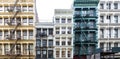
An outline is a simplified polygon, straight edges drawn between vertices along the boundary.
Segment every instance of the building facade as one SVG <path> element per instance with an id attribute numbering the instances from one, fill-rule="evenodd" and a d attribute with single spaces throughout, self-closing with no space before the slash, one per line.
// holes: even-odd
<path id="1" fill-rule="evenodd" d="M 53 52 L 54 54 L 54 47 L 53 43 L 54 41 L 53 30 L 53 26 L 54 26 L 52 22 L 38 22 L 40 23 L 36 23 L 36 59 L 54 59 Z"/>
<path id="2" fill-rule="evenodd" d="M 119 12 L 120 6 L 120 0 L 100 0 L 99 5 L 98 9 L 99 7 L 99 22 L 98 20 L 99 25 L 98 30 L 99 28 L 98 35 L 99 42 L 98 45 L 101 49 L 102 48 L 103 51 L 109 51 L 113 48 L 111 47 L 120 47 L 120 39 L 119 41 L 120 37 L 120 25 L 119 27 L 120 22 L 119 17 L 120 19 L 120 10 Z M 115 58 L 118 57 L 120 58 L 120 56 L 117 56 L 120 54 L 117 54 Z"/>
<path id="3" fill-rule="evenodd" d="M 53 17 L 54 21 L 54 47 L 55 45 L 54 50 L 54 55 L 55 59 L 72 59 L 73 57 L 73 17 L 72 19 L 73 15 L 73 10 L 69 9 L 55 9 L 54 14 L 54 19 Z"/>
<path id="4" fill-rule="evenodd" d="M 35 0 L 0 0 L 0 59 L 34 59 L 35 57 L 35 47 L 34 49 L 35 43 L 34 45 L 35 39 L 34 31 L 35 25 Z"/>
<path id="5" fill-rule="evenodd" d="M 99 0 L 74 0 L 74 18 L 73 16 L 74 20 L 74 31 L 73 29 L 74 33 L 74 59 L 82 59 L 86 58 L 87 55 L 91 55 L 94 54 L 97 47 L 97 42 L 98 44 L 97 39 L 97 30 L 98 32 L 97 27 L 97 17 L 98 19 L 97 12 L 97 8 Z"/>

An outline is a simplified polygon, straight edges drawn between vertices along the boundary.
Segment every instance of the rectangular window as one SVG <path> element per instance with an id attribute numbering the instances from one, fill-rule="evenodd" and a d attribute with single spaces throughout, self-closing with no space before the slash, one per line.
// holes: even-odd
<path id="1" fill-rule="evenodd" d="M 0 18 L 0 24 L 2 24 L 2 18 Z"/>
<path id="2" fill-rule="evenodd" d="M 31 30 L 29 30 L 29 39 L 33 39 L 33 31 Z"/>
<path id="3" fill-rule="evenodd" d="M 10 49 L 13 48 L 14 44 L 10 44 Z M 13 49 L 13 52 L 12 50 L 11 54 L 15 54 L 15 49 Z"/>
<path id="4" fill-rule="evenodd" d="M 89 28 L 94 28 L 95 26 L 95 22 L 94 21 L 90 21 L 89 24 Z"/>
<path id="5" fill-rule="evenodd" d="M 60 30 L 60 28 L 58 27 L 54 28 L 57 30 Z"/>
<path id="6" fill-rule="evenodd" d="M 88 12 L 85 10 L 81 11 L 82 15 L 81 13 L 82 16 L 86 16 Z"/>
<path id="7" fill-rule="evenodd" d="M 62 22 L 60 23 L 66 23 L 66 22 L 65 18 L 62 18 L 61 20 Z"/>
<path id="8" fill-rule="evenodd" d="M 23 12 L 27 11 L 27 6 L 23 6 L 22 10 Z"/>
<path id="9" fill-rule="evenodd" d="M 4 18 L 4 24 L 7 24 L 8 18 Z"/>
<path id="10" fill-rule="evenodd" d="M 9 45 L 8 44 L 4 44 L 4 51 L 5 55 L 8 54 L 9 54 Z"/>
<path id="11" fill-rule="evenodd" d="M 29 18 L 29 23 L 33 23 L 33 18 Z"/>
<path id="12" fill-rule="evenodd" d="M 58 51 L 56 51 L 56 57 L 59 57 L 60 56 L 60 52 Z"/>
<path id="13" fill-rule="evenodd" d="M 107 19 L 110 24 L 111 22 L 111 16 L 107 16 Z"/>
<path id="14" fill-rule="evenodd" d="M 49 46 L 53 46 L 53 40 L 49 40 Z"/>
<path id="15" fill-rule="evenodd" d="M 48 58 L 53 58 L 53 50 L 48 50 Z"/>
<path id="16" fill-rule="evenodd" d="M 104 43 L 100 43 L 100 47 L 103 51 L 104 49 Z"/>
<path id="17" fill-rule="evenodd" d="M 8 35 L 8 31 L 6 29 L 4 32 L 4 38 L 6 39 Z"/>
<path id="18" fill-rule="evenodd" d="M 71 57 L 71 51 L 68 51 L 68 57 Z"/>
<path id="19" fill-rule="evenodd" d="M 53 29 L 49 29 L 49 35 L 53 35 Z"/>
<path id="20" fill-rule="evenodd" d="M 2 31 L 0 29 L 0 41 L 2 38 Z"/>
<path id="21" fill-rule="evenodd" d="M 71 17 L 70 19 L 69 17 L 67 20 L 68 23 L 71 23 L 72 21 Z"/>
<path id="22" fill-rule="evenodd" d="M 47 46 L 47 40 L 43 39 L 42 46 Z"/>
<path id="23" fill-rule="evenodd" d="M 118 47 L 118 43 L 114 43 L 114 47 Z"/>
<path id="24" fill-rule="evenodd" d="M 62 57 L 65 57 L 65 53 L 66 55 L 65 51 L 62 51 Z"/>
<path id="25" fill-rule="evenodd" d="M 0 7 L 0 11 L 3 11 L 3 7 L 1 5 Z"/>
<path id="26" fill-rule="evenodd" d="M 2 44 L 0 44 L 0 55 L 2 55 Z"/>
<path id="27" fill-rule="evenodd" d="M 27 18 L 23 18 L 23 23 L 27 23 Z"/>
<path id="28" fill-rule="evenodd" d="M 4 8 L 4 12 L 7 12 L 8 6 L 5 6 Z"/>
<path id="29" fill-rule="evenodd" d="M 29 44 L 28 48 L 29 46 L 29 51 L 30 55 L 33 55 L 33 44 Z"/>
<path id="30" fill-rule="evenodd" d="M 100 16 L 100 22 L 103 23 L 104 23 L 104 16 Z"/>
<path id="31" fill-rule="evenodd" d="M 113 47 L 111 47 L 111 43 L 107 43 L 107 50 L 109 50 Z"/>
<path id="32" fill-rule="evenodd" d="M 68 39 L 68 45 L 71 45 L 72 38 L 70 36 Z"/>
<path id="33" fill-rule="evenodd" d="M 104 9 L 104 4 L 102 2 L 100 5 L 100 9 Z"/>
<path id="34" fill-rule="evenodd" d="M 28 9 L 28 11 L 33 11 L 33 6 L 29 6 Z"/>
<path id="35" fill-rule="evenodd" d="M 47 49 L 44 48 L 42 51 L 42 58 L 48 59 L 47 58 Z"/>
<path id="36" fill-rule="evenodd" d="M 86 15 L 88 16 L 94 16 L 95 14 L 95 10 L 91 10 L 90 9 L 89 14 Z"/>
<path id="37" fill-rule="evenodd" d="M 23 55 L 27 55 L 27 50 L 28 52 L 27 45 L 27 44 L 23 44 Z"/>
<path id="38" fill-rule="evenodd" d="M 109 28 L 109 38 L 111 38 L 111 28 Z"/>
<path id="39" fill-rule="evenodd" d="M 56 34 L 60 34 L 60 32 L 58 31 L 56 31 Z"/>
<path id="40" fill-rule="evenodd" d="M 16 48 L 16 54 L 21 54 L 21 46 L 22 45 L 18 44 L 16 46 L 17 50 Z"/>
<path id="41" fill-rule="evenodd" d="M 65 31 L 62 31 L 62 34 L 65 34 Z"/>
<path id="42" fill-rule="evenodd" d="M 62 31 L 61 29 L 62 34 L 66 34 L 66 27 L 62 27 Z"/>
<path id="43" fill-rule="evenodd" d="M 111 9 L 111 3 L 107 3 L 107 9 Z"/>
<path id="44" fill-rule="evenodd" d="M 23 37 L 26 41 L 27 37 L 27 30 L 24 30 L 23 33 Z"/>
<path id="45" fill-rule="evenodd" d="M 115 35 L 114 33 L 114 38 L 118 38 L 118 28 L 116 28 L 114 29 Z"/>
<path id="46" fill-rule="evenodd" d="M 72 30 L 71 26 L 70 28 L 69 26 L 68 29 L 67 33 L 70 34 L 71 34 Z"/>
<path id="47" fill-rule="evenodd" d="M 55 22 L 58 23 L 60 23 L 60 19 L 59 18 L 55 18 Z"/>
<path id="48" fill-rule="evenodd" d="M 64 41 L 62 41 L 62 45 L 65 45 L 67 43 Z"/>
<path id="49" fill-rule="evenodd" d="M 36 46 L 39 47 L 41 46 L 41 40 L 36 40 Z"/>
<path id="50" fill-rule="evenodd" d="M 41 51 L 37 51 L 37 53 L 36 51 L 37 55 L 41 56 L 39 55 L 41 55 Z"/>
<path id="51" fill-rule="evenodd" d="M 104 38 L 104 30 L 102 29 L 100 29 L 100 38 Z"/>
<path id="52" fill-rule="evenodd" d="M 114 16 L 115 23 L 118 23 L 118 16 Z"/>
<path id="53" fill-rule="evenodd" d="M 60 46 L 58 45 L 60 45 L 59 41 L 56 41 L 56 45 Z"/>
<path id="54" fill-rule="evenodd" d="M 114 9 L 118 9 L 118 3 L 114 3 Z"/>

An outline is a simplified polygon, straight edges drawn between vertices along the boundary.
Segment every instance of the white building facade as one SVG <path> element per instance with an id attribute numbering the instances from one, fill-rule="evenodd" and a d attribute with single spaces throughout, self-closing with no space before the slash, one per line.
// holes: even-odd
<path id="1" fill-rule="evenodd" d="M 55 59 L 72 59 L 73 57 L 73 10 L 69 9 L 56 9 L 54 13 L 54 47 L 55 45 L 54 50 L 54 55 Z"/>
<path id="2" fill-rule="evenodd" d="M 100 0 L 99 5 L 98 9 L 99 7 L 99 16 L 98 20 L 99 18 L 98 23 L 98 40 L 99 38 L 98 47 L 99 47 L 103 49 L 105 51 L 109 50 L 113 47 L 120 47 L 120 19 L 119 21 L 120 17 L 120 0 Z"/>

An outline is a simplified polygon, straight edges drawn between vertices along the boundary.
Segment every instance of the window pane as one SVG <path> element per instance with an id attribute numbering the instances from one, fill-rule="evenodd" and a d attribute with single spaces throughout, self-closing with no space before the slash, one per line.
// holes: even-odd
<path id="1" fill-rule="evenodd" d="M 118 3 L 114 3 L 114 9 L 118 9 Z"/>
<path id="2" fill-rule="evenodd" d="M 53 46 L 53 40 L 49 40 L 49 46 Z"/>
<path id="3" fill-rule="evenodd" d="M 118 23 L 118 16 L 114 16 L 115 23 Z"/>
<path id="4" fill-rule="evenodd" d="M 2 18 L 0 18 L 0 24 L 2 24 Z"/>
<path id="5" fill-rule="evenodd" d="M 53 58 L 53 50 L 48 50 L 48 58 Z"/>
<path id="6" fill-rule="evenodd" d="M 57 51 L 56 52 L 56 57 L 59 57 L 59 53 L 61 52 Z"/>
<path id="7" fill-rule="evenodd" d="M 66 42 L 64 41 L 62 41 L 62 45 L 65 45 Z"/>
<path id="8" fill-rule="evenodd" d="M 68 23 L 71 23 L 72 19 L 71 21 L 71 18 L 68 18 Z"/>
<path id="9" fill-rule="evenodd" d="M 28 9 L 28 11 L 33 11 L 33 6 L 29 6 Z"/>
<path id="10" fill-rule="evenodd" d="M 1 5 L 0 7 L 0 11 L 3 11 L 3 9 Z"/>
<path id="11" fill-rule="evenodd" d="M 33 23 L 33 18 L 29 18 L 29 23 Z"/>
<path id="12" fill-rule="evenodd" d="M 22 11 L 27 11 L 27 6 L 23 6 L 22 10 L 23 9 Z"/>
<path id="13" fill-rule="evenodd" d="M 65 20 L 65 18 L 62 18 L 62 22 L 60 23 L 66 23 Z"/>
<path id="14" fill-rule="evenodd" d="M 60 19 L 59 18 L 55 18 L 55 22 L 58 23 L 60 22 Z"/>
<path id="15" fill-rule="evenodd" d="M 47 46 L 47 40 L 43 40 L 42 45 L 43 46 Z"/>
<path id="16" fill-rule="evenodd" d="M 49 29 L 49 35 L 53 35 L 53 29 Z"/>
<path id="17" fill-rule="evenodd" d="M 23 18 L 23 23 L 27 23 L 27 18 Z"/>
<path id="18" fill-rule="evenodd" d="M 100 9 L 104 9 L 104 4 L 101 3 L 100 5 Z"/>
<path id="19" fill-rule="evenodd" d="M 56 45 L 59 45 L 59 41 L 56 41 Z"/>

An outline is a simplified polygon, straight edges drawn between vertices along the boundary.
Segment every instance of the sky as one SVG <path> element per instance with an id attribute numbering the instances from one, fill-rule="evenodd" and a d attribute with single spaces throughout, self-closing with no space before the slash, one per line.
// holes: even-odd
<path id="1" fill-rule="evenodd" d="M 73 0 L 36 0 L 36 5 L 39 19 L 40 22 L 48 21 L 46 22 L 52 21 L 54 14 L 54 9 L 68 9 L 72 8 Z"/>

